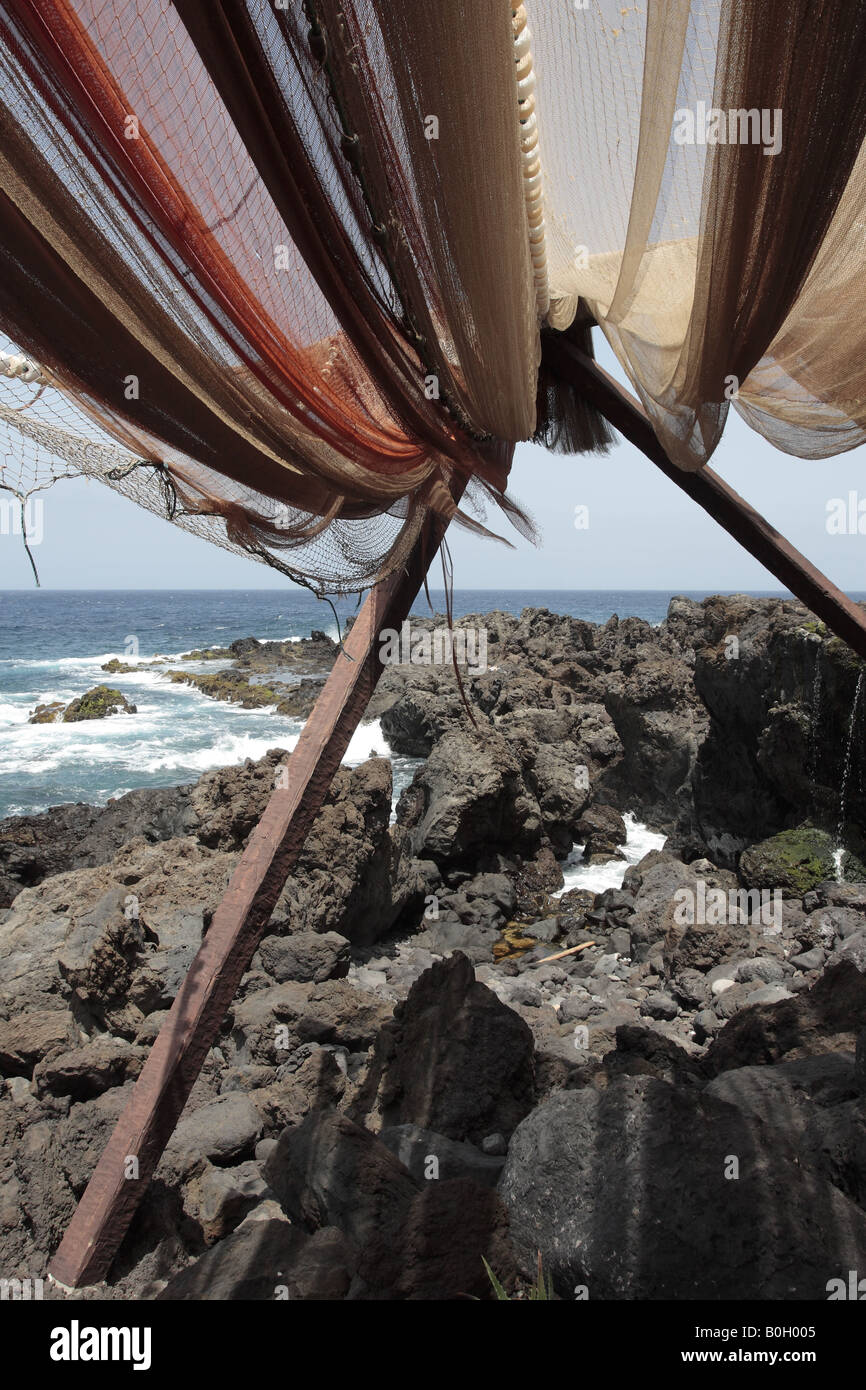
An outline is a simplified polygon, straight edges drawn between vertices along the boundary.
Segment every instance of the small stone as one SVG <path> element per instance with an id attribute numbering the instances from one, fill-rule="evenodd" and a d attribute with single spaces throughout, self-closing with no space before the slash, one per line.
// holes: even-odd
<path id="1" fill-rule="evenodd" d="M 781 984 L 768 984 L 753 991 L 749 996 L 748 1004 L 773 1004 L 793 997 L 790 991 Z"/>
<path id="2" fill-rule="evenodd" d="M 792 964 L 801 970 L 806 971 L 821 970 L 827 955 L 821 947 L 814 947 L 808 950 L 790 958 Z"/>
<path id="3" fill-rule="evenodd" d="M 641 1006 L 641 1014 L 660 1020 L 672 1020 L 676 1018 L 679 1011 L 676 1002 L 670 995 L 660 992 L 653 992 L 648 995 Z"/>
<path id="4" fill-rule="evenodd" d="M 593 1010 L 593 1001 L 585 993 L 568 995 L 560 1004 L 559 1017 L 562 1022 L 582 1021 L 588 1018 Z"/>
<path id="5" fill-rule="evenodd" d="M 703 1009 L 696 1014 L 693 1021 L 695 1036 L 699 1043 L 712 1037 L 720 1030 L 722 1023 L 712 1009 Z"/>
<path id="6" fill-rule="evenodd" d="M 734 985 L 735 981 L 732 979 L 723 977 L 712 981 L 711 990 L 714 996 L 719 996 Z"/>
<path id="7" fill-rule="evenodd" d="M 622 956 L 631 957 L 631 937 L 629 932 L 623 927 L 616 927 L 611 932 L 609 936 L 609 946 L 612 951 Z"/>
<path id="8" fill-rule="evenodd" d="M 483 1153 L 492 1156 L 502 1156 L 506 1154 L 508 1145 L 504 1136 L 500 1133 L 494 1133 L 482 1139 L 480 1146 Z"/>
<path id="9" fill-rule="evenodd" d="M 617 968 L 619 963 L 618 958 L 615 954 L 604 954 L 596 962 L 591 973 L 595 976 L 612 976 Z"/>
<path id="10" fill-rule="evenodd" d="M 784 977 L 785 973 L 782 963 L 773 958 L 757 957 L 741 962 L 736 971 L 736 980 L 742 982 L 759 981 L 765 984 L 779 983 Z"/>
<path id="11" fill-rule="evenodd" d="M 508 996 L 511 1002 L 529 1007 L 540 1007 L 543 1001 L 540 990 L 526 980 L 522 980 L 509 989 Z"/>

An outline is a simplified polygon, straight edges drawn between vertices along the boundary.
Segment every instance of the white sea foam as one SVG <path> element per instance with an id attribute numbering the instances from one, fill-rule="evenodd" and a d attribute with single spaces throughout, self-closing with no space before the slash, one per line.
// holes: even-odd
<path id="1" fill-rule="evenodd" d="M 0 725 L 15 725 L 26 724 L 33 706 L 23 702 L 19 704 L 8 702 L 0 702 Z"/>
<path id="2" fill-rule="evenodd" d="M 224 733 L 206 747 L 195 749 L 167 748 L 163 746 L 151 749 L 147 754 L 143 748 L 141 760 L 128 764 L 131 770 L 152 773 L 162 771 L 195 771 L 200 773 L 217 767 L 237 765 L 249 758 L 255 760 L 262 758 L 271 748 L 284 747 L 289 751 L 297 741 L 297 735 L 291 735 L 284 739 L 273 735 L 262 737 L 247 733 Z"/>
<path id="3" fill-rule="evenodd" d="M 558 898 L 565 892 L 578 887 L 598 894 L 610 888 L 620 888 L 626 871 L 652 850 L 662 849 L 667 836 L 651 830 L 646 824 L 637 821 L 633 813 L 627 812 L 623 818 L 626 826 L 627 840 L 621 851 L 625 857 L 609 860 L 600 864 L 583 864 L 584 847 L 576 845 L 563 866 L 564 887 L 553 895 Z"/>
<path id="4" fill-rule="evenodd" d="M 366 724 L 360 725 L 353 735 L 343 760 L 344 763 L 354 766 L 360 764 L 376 754 L 391 757 L 391 749 L 383 733 L 379 719 Z"/>

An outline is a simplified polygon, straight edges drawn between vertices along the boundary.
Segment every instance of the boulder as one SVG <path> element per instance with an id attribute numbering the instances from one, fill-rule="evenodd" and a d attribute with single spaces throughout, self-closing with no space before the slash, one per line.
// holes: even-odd
<path id="1" fill-rule="evenodd" d="M 398 802 L 397 820 L 411 832 L 412 854 L 442 864 L 493 849 L 529 854 L 541 843 L 542 818 L 537 801 L 527 790 L 519 760 L 501 735 L 485 730 L 474 733 L 455 732 L 443 736 Z"/>
<path id="2" fill-rule="evenodd" d="M 378 1137 L 396 1156 L 417 1181 L 468 1178 L 482 1186 L 495 1187 L 503 1167 L 504 1157 L 487 1154 L 473 1144 L 458 1142 L 413 1124 L 384 1127 Z"/>
<path id="3" fill-rule="evenodd" d="M 348 972 L 350 962 L 349 941 L 338 933 L 301 931 L 285 936 L 270 935 L 264 938 L 258 950 L 262 967 L 273 979 L 280 983 L 290 980 L 319 983 L 327 979 L 344 977 Z"/>
<path id="4" fill-rule="evenodd" d="M 834 874 L 833 839 L 827 832 L 807 826 L 796 829 L 785 830 L 752 846 L 741 854 L 739 864 L 739 875 L 746 888 L 757 889 L 779 890 L 786 896 L 800 897 Z"/>
<path id="5" fill-rule="evenodd" d="M 305 1043 L 339 1044 L 352 1051 L 369 1047 L 381 1027 L 391 1016 L 391 1007 L 377 995 L 354 988 L 347 980 L 328 980 L 318 985 L 291 981 L 253 992 L 235 1007 L 232 1037 L 237 1063 L 255 1062 L 270 1066 L 283 1064 L 293 1050 Z"/>
<path id="6" fill-rule="evenodd" d="M 258 1111 L 248 1096 L 234 1091 L 217 1098 L 182 1116 L 167 1145 L 159 1169 L 187 1174 L 202 1166 L 205 1159 L 218 1166 L 230 1166 L 252 1156 L 255 1144 L 261 1132 L 262 1124 Z"/>
<path id="7" fill-rule="evenodd" d="M 463 1178 L 418 1182 L 379 1139 L 342 1116 L 317 1112 L 293 1129 L 286 1130 L 265 1165 L 266 1177 L 292 1220 L 313 1231 L 332 1224 L 339 1228 L 357 1251 L 358 1274 L 376 1295 L 397 1299 L 443 1299 L 463 1296 L 490 1297 L 491 1288 L 482 1264 L 485 1257 L 507 1284 L 514 1280 L 514 1263 L 507 1236 L 508 1220 L 502 1204 L 493 1190 Z"/>
<path id="8" fill-rule="evenodd" d="M 234 1230 L 246 1216 L 268 1197 L 269 1190 L 261 1175 L 258 1163 L 251 1159 L 235 1167 L 221 1168 L 209 1163 L 193 1178 L 184 1191 L 184 1211 L 199 1226 L 205 1243 L 210 1246 Z"/>
<path id="9" fill-rule="evenodd" d="M 707 1065 L 716 1074 L 736 1067 L 775 1062 L 791 1054 L 791 1060 L 798 1056 L 853 1049 L 866 1012 L 866 977 L 851 960 L 842 960 L 828 968 L 809 990 L 774 1003 L 756 1004 L 741 1010 L 718 1035 L 708 1052 Z"/>
<path id="10" fill-rule="evenodd" d="M 832 1185 L 798 1168 L 795 1153 L 755 1119 L 715 1099 L 645 1076 L 616 1078 L 602 1092 L 591 1088 L 557 1093 L 529 1115 L 512 1137 L 499 1191 L 510 1214 L 512 1240 L 524 1275 L 533 1275 L 538 1250 L 560 1296 L 572 1298 L 583 1286 L 591 1299 L 659 1300 L 670 1299 L 824 1299 L 828 1281 L 846 1270 L 866 1267 L 866 1216 Z"/>
<path id="11" fill-rule="evenodd" d="M 408 835 L 398 827 L 390 828 L 392 784 L 390 761 L 374 757 L 355 769 L 339 768 L 326 801 L 314 823 L 295 868 L 282 891 L 275 910 L 275 919 L 287 921 L 293 930 L 340 933 L 354 944 L 367 944 L 390 931 L 401 916 L 415 905 L 420 913 L 424 896 L 422 882 L 411 860 Z"/>
<path id="12" fill-rule="evenodd" d="M 347 1296 L 352 1282 L 355 1259 L 350 1246 L 341 1233 L 332 1228 L 323 1229 L 310 1236 L 284 1220 L 249 1221 L 217 1244 L 194 1263 L 174 1276 L 158 1296 L 160 1300 L 220 1301 L 341 1300 Z"/>
<path id="13" fill-rule="evenodd" d="M 84 1045 L 40 1062 L 33 1075 L 38 1092 L 48 1092 L 56 1096 L 68 1095 L 79 1101 L 90 1099 L 115 1086 L 123 1086 L 126 1081 L 138 1077 L 147 1056 L 147 1049 L 110 1035 L 100 1035 Z"/>
<path id="14" fill-rule="evenodd" d="M 525 1022 L 476 979 L 470 960 L 457 953 L 433 966 L 414 983 L 405 1001 L 396 1006 L 393 1020 L 382 1029 L 376 1041 L 368 1076 L 357 1104 L 359 1115 L 378 1110 L 385 1126 L 413 1124 L 456 1140 L 478 1143 L 494 1130 L 509 1135 L 534 1103 L 533 1036 Z"/>
<path id="15" fill-rule="evenodd" d="M 401 1265 L 400 1232 L 405 1223 L 409 1206 L 419 1187 L 401 1162 L 372 1133 L 352 1123 L 346 1116 L 318 1110 L 309 1114 L 301 1124 L 285 1130 L 264 1166 L 264 1176 L 292 1221 L 311 1232 L 327 1226 L 337 1226 L 359 1252 L 359 1271 L 366 1282 L 387 1289 L 399 1279 Z"/>
<path id="16" fill-rule="evenodd" d="M 624 820 L 620 814 L 614 807 L 601 804 L 595 804 L 585 809 L 576 826 L 576 840 L 583 845 L 585 859 L 589 859 L 592 855 L 603 854 L 609 858 L 616 858 L 618 847 L 626 843 L 627 832 Z"/>
<path id="17" fill-rule="evenodd" d="M 70 1015 L 63 1009 L 44 1009 L 21 1013 L 0 1023 L 0 1076 L 32 1076 L 36 1065 L 44 1058 L 53 1058 L 64 1052 L 76 1036 Z"/>

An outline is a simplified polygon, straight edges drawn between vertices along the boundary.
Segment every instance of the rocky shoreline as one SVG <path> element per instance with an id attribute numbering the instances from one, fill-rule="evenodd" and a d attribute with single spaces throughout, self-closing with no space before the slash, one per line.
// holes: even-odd
<path id="1" fill-rule="evenodd" d="M 596 625 L 538 610 L 462 618 L 456 629 L 484 631 L 485 663 L 464 666 L 465 705 L 449 662 L 388 665 L 370 707 L 395 754 L 422 760 L 393 809 L 389 759 L 340 770 L 106 1286 L 79 1296 L 130 1298 L 444 1298 L 493 1294 L 481 1256 L 517 1298 L 534 1278 L 539 1250 L 559 1298 L 827 1298 L 830 1282 L 866 1265 L 866 899 L 861 664 L 798 603 L 737 597 L 674 601 L 659 628 L 633 618 Z M 0 1272 L 9 1279 L 42 1276 L 287 756 L 277 748 L 260 761 L 208 773 L 190 786 L 129 793 L 104 807 L 70 806 L 0 822 Z M 314 633 L 313 645 L 240 643 L 190 658 L 231 662 L 216 698 L 231 698 L 240 683 L 274 692 L 286 670 L 317 688 L 336 648 Z M 620 885 L 597 892 L 564 879 L 576 842 L 585 868 L 623 863 Z M 636 863 L 620 859 L 635 815 L 667 840 Z M 419 640 L 442 620 L 412 619 Z"/>

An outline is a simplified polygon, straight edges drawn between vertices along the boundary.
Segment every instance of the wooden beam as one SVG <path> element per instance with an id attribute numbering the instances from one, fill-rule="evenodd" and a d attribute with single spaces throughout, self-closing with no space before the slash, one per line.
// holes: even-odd
<path id="1" fill-rule="evenodd" d="M 381 674 L 379 635 L 384 628 L 398 629 L 405 620 L 444 535 L 445 523 L 430 515 L 403 570 L 376 586 L 367 598 L 288 761 L 287 788 L 275 790 L 242 855 L 223 898 L 48 1270 L 63 1286 L 76 1287 L 104 1279 L 151 1178 L 271 916 L 283 886 L 296 861 L 333 778 Z M 463 485 L 454 483 L 451 494 L 458 501 Z"/>
<path id="2" fill-rule="evenodd" d="M 641 403 L 621 386 L 599 364 L 558 334 L 544 334 L 544 356 L 560 376 L 574 383 L 577 390 L 606 417 L 608 421 L 708 513 L 791 592 L 800 599 L 838 636 L 860 656 L 866 660 L 866 613 L 824 575 L 742 497 L 708 466 L 692 473 L 680 469 L 666 454 Z"/>

